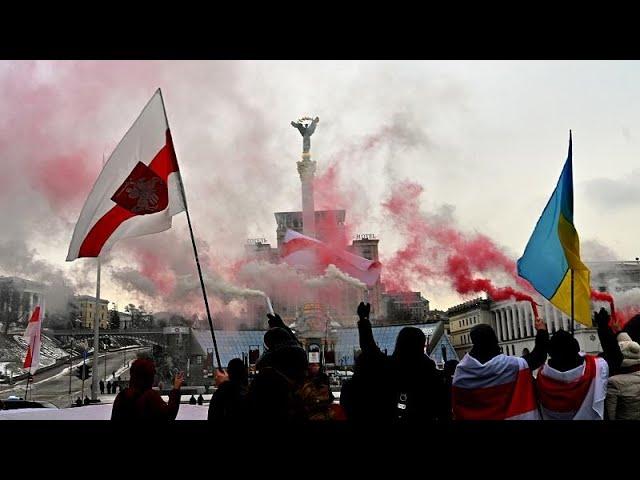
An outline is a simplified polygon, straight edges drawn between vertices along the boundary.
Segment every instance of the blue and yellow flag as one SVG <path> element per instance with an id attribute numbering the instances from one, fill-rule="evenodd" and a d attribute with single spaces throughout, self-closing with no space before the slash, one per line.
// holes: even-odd
<path id="1" fill-rule="evenodd" d="M 574 285 L 574 317 L 576 321 L 588 326 L 592 326 L 590 299 L 590 270 L 581 262 L 578 235 L 573 223 L 572 144 L 570 135 L 568 156 L 557 185 L 536 225 L 523 255 L 517 262 L 518 274 L 529 281 L 535 289 L 555 306 L 570 316 L 571 312 L 571 272 L 573 269 Z"/>

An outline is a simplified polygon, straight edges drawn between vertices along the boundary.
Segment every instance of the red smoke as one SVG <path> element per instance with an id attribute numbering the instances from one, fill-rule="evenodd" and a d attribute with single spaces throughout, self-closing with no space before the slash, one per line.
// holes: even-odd
<path id="1" fill-rule="evenodd" d="M 620 331 L 628 321 L 636 315 L 640 313 L 640 308 L 637 306 L 628 306 L 617 309 L 614 304 L 614 299 L 612 295 L 606 292 L 591 290 L 591 299 L 598 301 L 604 301 L 610 303 L 611 321 L 611 325 L 614 331 Z"/>
<path id="2" fill-rule="evenodd" d="M 156 288 L 161 295 L 166 296 L 173 292 L 176 284 L 176 280 L 175 275 L 166 261 L 154 251 L 148 250 L 137 249 L 135 255 L 138 261 L 138 265 L 141 274 L 153 282 Z"/>
<path id="3" fill-rule="evenodd" d="M 510 287 L 506 287 L 498 288 L 494 286 L 491 280 L 482 278 L 472 278 L 468 260 L 461 256 L 457 255 L 453 255 L 448 258 L 446 272 L 451 280 L 454 287 L 458 293 L 463 294 L 485 292 L 494 301 L 499 301 L 513 298 L 517 301 L 528 301 L 531 305 L 536 318 L 538 318 L 537 304 L 531 296 L 518 291 Z"/>
<path id="4" fill-rule="evenodd" d="M 406 239 L 405 246 L 384 263 L 384 282 L 389 290 L 409 290 L 413 280 L 433 280 L 447 278 L 458 293 L 463 294 L 485 292 L 495 301 L 513 298 L 530 302 L 537 318 L 537 306 L 530 295 L 510 287 L 498 288 L 494 286 L 491 280 L 484 278 L 474 278 L 478 273 L 492 271 L 502 272 L 517 285 L 529 292 L 533 292 L 528 283 L 517 276 L 516 264 L 489 238 L 480 234 L 466 235 L 461 232 L 450 219 L 429 216 L 421 210 L 419 201 L 424 188 L 413 182 L 405 181 L 393 186 L 391 197 L 383 205 L 395 227 Z"/>
<path id="5" fill-rule="evenodd" d="M 45 195 L 56 209 L 61 210 L 71 202 L 81 201 L 86 197 L 98 175 L 100 164 L 96 157 L 93 162 L 89 161 L 89 155 L 84 152 L 75 154 L 63 155 L 54 155 L 46 159 L 42 159 L 32 173 L 32 180 L 37 189 Z"/>

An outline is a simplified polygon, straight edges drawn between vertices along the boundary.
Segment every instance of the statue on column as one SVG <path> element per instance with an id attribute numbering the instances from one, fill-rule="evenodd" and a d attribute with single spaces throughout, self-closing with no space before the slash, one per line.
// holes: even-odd
<path id="1" fill-rule="evenodd" d="M 308 153 L 310 150 L 310 136 L 314 133 L 316 126 L 319 121 L 319 117 L 315 117 L 315 119 L 308 117 L 303 117 L 298 120 L 298 122 L 291 122 L 291 125 L 299 130 L 303 138 L 303 153 Z"/>

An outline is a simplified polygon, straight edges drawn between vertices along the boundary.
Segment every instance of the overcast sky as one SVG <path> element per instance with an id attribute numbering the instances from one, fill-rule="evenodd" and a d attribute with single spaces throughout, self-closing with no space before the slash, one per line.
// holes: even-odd
<path id="1" fill-rule="evenodd" d="M 424 187 L 421 203 L 425 212 L 445 212 L 463 232 L 486 234 L 516 260 L 520 255 L 556 183 L 566 157 L 569 129 L 573 129 L 575 204 L 574 221 L 583 243 L 583 259 L 632 259 L 640 255 L 637 244 L 640 170 L 637 159 L 640 152 L 640 64 L 636 62 L 389 61 L 385 62 L 318 61 L 48 62 L 0 62 L 0 99 L 4 108 L 0 124 L 0 202 L 0 272 L 45 280 L 57 275 L 74 283 L 81 293 L 95 293 L 95 261 L 88 259 L 64 262 L 76 219 L 103 163 L 158 86 L 162 88 L 196 233 L 213 264 L 226 265 L 239 255 L 246 237 L 265 237 L 275 245 L 274 211 L 300 210 L 300 185 L 295 163 L 300 157 L 301 137 L 288 123 L 304 115 L 321 117 L 311 143 L 320 176 L 331 165 L 338 165 L 338 195 L 317 198 L 317 207 L 345 208 L 354 232 L 378 233 L 383 261 L 403 245 L 403 237 L 395 232 L 380 206 L 396 183 L 409 179 Z M 178 216 L 171 231 L 118 244 L 104 263 L 102 296 L 120 303 L 144 303 L 157 311 L 169 308 L 160 297 L 171 292 L 157 272 L 145 274 L 142 257 L 150 250 L 167 260 L 177 274 L 194 271 L 185 217 Z M 462 299 L 442 286 L 418 282 L 413 286 L 432 302 L 432 307 L 447 308 Z"/>

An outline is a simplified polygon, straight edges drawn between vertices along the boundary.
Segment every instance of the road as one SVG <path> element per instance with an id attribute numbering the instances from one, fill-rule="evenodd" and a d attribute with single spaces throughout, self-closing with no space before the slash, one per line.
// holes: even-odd
<path id="1" fill-rule="evenodd" d="M 69 376 L 68 363 L 40 374 L 36 373 L 34 381 L 29 388 L 29 400 L 50 402 L 59 407 L 69 407 L 70 399 L 74 400 L 78 397 L 82 398 L 86 395 L 91 398 L 91 377 L 84 382 L 84 395 L 83 391 L 83 381 L 76 377 L 76 367 L 82 364 L 82 359 L 73 361 L 73 367 Z M 123 380 L 129 380 L 128 364 L 141 352 L 150 348 L 148 346 L 139 348 L 106 353 L 106 379 L 105 375 L 105 354 L 99 354 L 98 375 L 106 381 L 112 377 L 112 373 L 116 371 L 116 376 L 120 375 Z M 10 387 L 3 385 L 0 389 L 0 398 L 5 398 L 10 395 L 14 395 L 24 397 L 25 393 L 26 380 L 22 380 Z M 86 362 L 92 367 L 91 374 L 95 373 L 92 363 L 93 358 L 89 357 Z M 71 395 L 69 395 L 69 387 L 71 379 Z"/>

